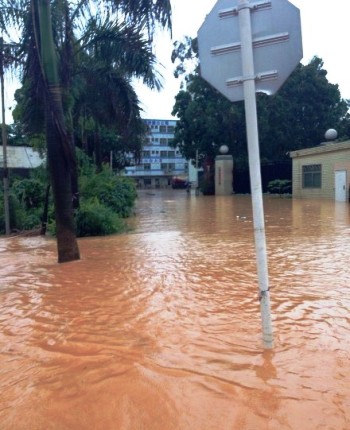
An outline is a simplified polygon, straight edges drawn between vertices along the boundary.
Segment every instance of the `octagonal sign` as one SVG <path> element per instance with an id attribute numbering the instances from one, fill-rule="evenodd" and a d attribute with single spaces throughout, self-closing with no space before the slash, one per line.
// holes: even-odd
<path id="1" fill-rule="evenodd" d="M 299 9 L 286 0 L 272 0 L 268 1 L 257 1 L 249 3 L 251 22 L 256 91 L 273 94 L 278 90 L 302 59 L 302 45 L 300 15 Z M 242 65 L 240 43 L 239 12 L 239 0 L 218 0 L 198 31 L 198 41 L 201 76 L 210 84 L 231 101 L 244 100 L 243 87 Z"/>

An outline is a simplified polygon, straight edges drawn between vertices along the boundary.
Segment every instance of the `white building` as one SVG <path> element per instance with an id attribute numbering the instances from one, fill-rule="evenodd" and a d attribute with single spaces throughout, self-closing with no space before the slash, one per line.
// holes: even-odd
<path id="1" fill-rule="evenodd" d="M 148 127 L 149 131 L 146 139 L 146 143 L 143 147 L 140 160 L 138 163 L 125 168 L 125 175 L 136 180 L 138 187 L 145 188 L 162 188 L 171 187 L 172 179 L 177 177 L 184 178 L 188 178 L 188 163 L 182 156 L 179 150 L 170 146 L 170 144 L 174 137 L 174 132 L 176 124 L 176 120 L 149 119 L 144 120 Z"/>

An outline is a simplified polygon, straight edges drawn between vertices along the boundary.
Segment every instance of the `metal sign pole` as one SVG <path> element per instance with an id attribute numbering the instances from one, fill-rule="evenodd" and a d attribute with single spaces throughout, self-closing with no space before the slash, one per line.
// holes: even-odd
<path id="1" fill-rule="evenodd" d="M 255 244 L 257 260 L 257 268 L 259 287 L 259 294 L 262 323 L 263 337 L 263 341 L 265 348 L 273 348 L 273 335 L 271 319 L 269 290 L 267 260 L 264 220 L 264 215 L 261 180 L 258 129 L 255 88 L 255 73 L 254 68 L 250 5 L 248 0 L 239 0 L 238 8 L 239 12 L 239 23 L 240 31 L 244 96 L 247 136 L 251 190 L 254 227 Z"/>

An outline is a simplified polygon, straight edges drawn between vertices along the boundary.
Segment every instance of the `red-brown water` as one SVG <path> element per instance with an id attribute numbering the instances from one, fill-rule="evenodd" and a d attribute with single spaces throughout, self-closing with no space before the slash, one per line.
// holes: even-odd
<path id="1" fill-rule="evenodd" d="M 275 342 L 272 350 L 262 349 L 260 317 L 250 196 L 211 197 L 187 195 L 183 190 L 142 193 L 138 202 L 137 215 L 131 222 L 135 230 L 125 235 L 80 240 L 81 261 L 59 265 L 56 261 L 56 243 L 50 238 L 0 238 L 0 430 L 7 430 L 304 430 L 350 430 L 350 273 L 349 269 L 350 239 L 349 205 L 345 203 L 269 198 L 264 200 L 273 322 Z"/>

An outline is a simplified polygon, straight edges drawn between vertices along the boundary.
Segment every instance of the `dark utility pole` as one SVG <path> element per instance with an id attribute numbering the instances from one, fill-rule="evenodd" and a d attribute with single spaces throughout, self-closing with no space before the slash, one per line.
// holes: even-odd
<path id="1" fill-rule="evenodd" d="M 6 235 L 10 235 L 10 225 L 9 202 L 9 171 L 7 161 L 7 137 L 6 128 L 5 113 L 4 90 L 4 46 L 3 39 L 4 38 L 0 37 L 0 87 L 1 95 L 2 117 L 2 135 L 3 157 L 3 177 L 4 199 L 4 209 L 5 227 L 5 231 Z"/>

